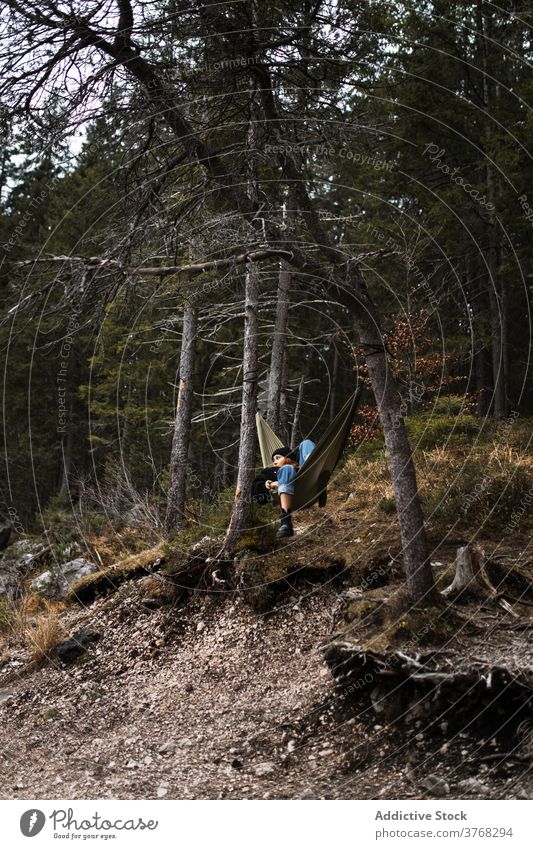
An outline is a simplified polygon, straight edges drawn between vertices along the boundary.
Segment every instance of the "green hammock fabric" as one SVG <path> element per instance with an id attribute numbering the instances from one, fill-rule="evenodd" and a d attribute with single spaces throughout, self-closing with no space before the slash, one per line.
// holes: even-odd
<path id="1" fill-rule="evenodd" d="M 293 510 L 309 507 L 319 499 L 325 504 L 325 491 L 330 477 L 342 453 L 350 432 L 355 414 L 361 395 L 359 388 L 355 393 L 344 405 L 323 434 L 312 453 L 298 471 L 296 478 L 295 494 L 293 498 Z M 256 414 L 256 424 L 263 467 L 272 466 L 272 453 L 283 444 L 260 414 Z"/>

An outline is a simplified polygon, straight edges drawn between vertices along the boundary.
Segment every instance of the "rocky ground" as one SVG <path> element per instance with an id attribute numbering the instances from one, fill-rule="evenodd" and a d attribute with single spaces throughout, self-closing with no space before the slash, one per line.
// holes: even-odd
<path id="1" fill-rule="evenodd" d="M 143 604 L 142 581 L 123 584 L 116 594 L 86 607 L 68 609 L 62 621 L 68 634 L 88 625 L 101 636 L 77 662 L 24 672 L 24 657 L 9 656 L 0 672 L 0 719 L 2 730 L 0 793 L 3 798 L 353 799 L 366 798 L 530 798 L 533 782 L 527 759 L 509 760 L 499 755 L 489 742 L 470 737 L 467 731 L 449 738 L 444 727 L 426 728 L 420 723 L 404 729 L 384 724 L 370 710 L 347 700 L 338 690 L 319 648 L 335 629 L 345 590 L 341 585 L 298 585 L 267 615 L 252 611 L 238 593 L 194 594 L 187 604 L 151 609 Z M 531 630 L 505 630 L 492 637 L 497 649 L 527 653 Z"/>

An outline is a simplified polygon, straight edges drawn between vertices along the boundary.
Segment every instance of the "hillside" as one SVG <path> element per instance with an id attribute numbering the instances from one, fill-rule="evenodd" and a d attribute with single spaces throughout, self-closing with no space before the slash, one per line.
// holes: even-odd
<path id="1" fill-rule="evenodd" d="M 207 509 L 201 521 L 165 544 L 152 539 L 145 549 L 109 568 L 118 550 L 116 539 L 95 534 L 86 553 L 94 559 L 96 545 L 104 568 L 74 586 L 66 602 L 43 602 L 33 595 L 5 612 L 0 675 L 0 714 L 3 731 L 1 784 L 4 798 L 433 798 L 531 798 L 532 711 L 530 695 L 520 702 L 509 684 L 488 710 L 474 699 L 462 701 L 459 726 L 446 718 L 430 717 L 416 705 L 397 717 L 363 686 L 347 686 L 325 648 L 337 639 L 346 647 L 366 645 L 366 651 L 402 652 L 413 659 L 432 652 L 451 670 L 454 663 L 510 670 L 511 679 L 531 685 L 533 601 L 530 509 L 521 510 L 533 483 L 533 463 L 527 449 L 531 422 L 505 423 L 473 436 L 473 421 L 434 424 L 420 417 L 410 423 L 412 439 L 418 440 L 417 466 L 428 519 L 434 567 L 440 589 L 450 584 L 457 547 L 474 538 L 484 548 L 489 576 L 512 609 L 474 600 L 431 607 L 425 627 L 413 625 L 414 612 L 402 607 L 402 576 L 398 559 L 399 539 L 380 440 L 348 455 L 335 480 L 325 510 L 314 508 L 297 518 L 297 536 L 276 544 L 270 526 L 254 528 L 241 542 L 235 561 L 213 564 L 228 506 L 229 493 Z M 94 632 L 85 652 L 62 663 L 55 656 L 55 644 L 84 628 Z M 396 610 L 393 618 L 375 617 L 376 609 Z M 120 545 L 139 536 L 123 530 Z M 255 519 L 275 518 L 266 507 Z"/>

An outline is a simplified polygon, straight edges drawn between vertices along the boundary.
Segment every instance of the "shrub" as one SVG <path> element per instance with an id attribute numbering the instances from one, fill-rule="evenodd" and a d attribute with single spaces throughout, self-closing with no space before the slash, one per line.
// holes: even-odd
<path id="1" fill-rule="evenodd" d="M 473 415 L 435 415 L 431 412 L 419 414 L 415 417 L 409 417 L 406 422 L 413 449 L 429 449 L 441 444 L 449 442 L 450 438 L 455 437 L 454 444 L 464 441 L 464 437 L 473 437 L 479 434 L 480 426 L 479 422 Z"/>
<path id="2" fill-rule="evenodd" d="M 431 415 L 451 417 L 463 416 L 472 412 L 472 397 L 460 395 L 441 395 L 431 400 Z"/>

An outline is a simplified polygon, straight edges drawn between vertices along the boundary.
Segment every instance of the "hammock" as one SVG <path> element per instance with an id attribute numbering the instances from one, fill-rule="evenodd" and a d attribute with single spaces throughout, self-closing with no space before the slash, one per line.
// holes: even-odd
<path id="1" fill-rule="evenodd" d="M 361 389 L 358 389 L 352 397 L 347 401 L 328 427 L 305 462 L 297 471 L 295 491 L 293 498 L 292 510 L 305 509 L 318 501 L 320 506 L 325 506 L 327 497 L 327 483 L 345 447 L 361 395 Z M 256 418 L 257 431 L 263 467 L 272 467 L 272 453 L 284 444 L 276 435 L 258 412 Z"/>

